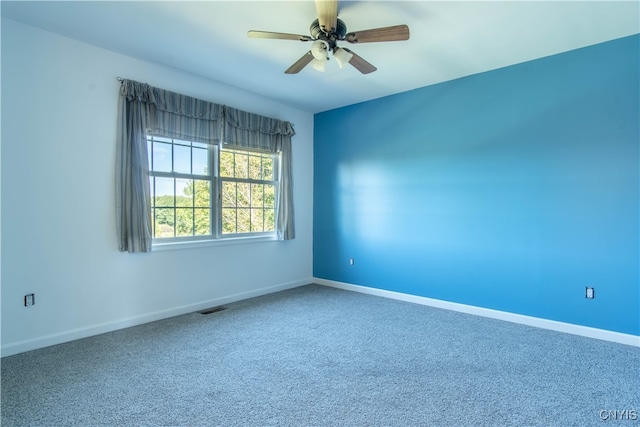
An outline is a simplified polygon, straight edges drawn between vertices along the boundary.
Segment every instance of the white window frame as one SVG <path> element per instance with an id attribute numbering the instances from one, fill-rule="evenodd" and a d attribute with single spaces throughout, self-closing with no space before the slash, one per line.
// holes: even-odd
<path id="1" fill-rule="evenodd" d="M 222 177 L 220 171 L 220 167 L 218 163 L 217 168 L 217 197 L 220 204 L 218 214 L 217 226 L 218 238 L 222 239 L 229 238 L 237 238 L 255 236 L 255 237 L 264 236 L 275 236 L 275 227 L 277 224 L 277 202 L 274 208 L 274 231 L 223 234 L 222 229 L 222 209 L 223 209 L 221 197 L 223 182 L 229 182 L 255 184 L 275 185 L 274 200 L 278 201 L 278 185 L 280 177 L 280 156 L 276 154 L 222 146 L 224 147 L 219 148 L 215 159 L 219 164 L 220 155 L 221 151 L 227 151 L 245 153 L 256 153 L 264 155 L 270 155 L 273 162 L 273 180 L 259 180 L 248 178 L 242 178 Z"/>
<path id="2" fill-rule="evenodd" d="M 280 168 L 280 155 L 270 153 L 274 161 L 274 181 L 268 181 L 233 178 L 224 178 L 220 177 L 219 162 L 221 150 L 227 150 L 249 152 L 253 150 L 207 144 L 208 158 L 207 170 L 214 171 L 207 175 L 178 173 L 173 171 L 175 167 L 174 148 L 174 141 L 183 141 L 177 138 L 161 135 L 147 135 L 147 144 L 155 138 L 162 138 L 161 142 L 166 143 L 166 139 L 171 140 L 172 150 L 172 172 L 161 172 L 152 170 L 152 148 L 148 148 L 150 153 L 149 164 L 149 178 L 162 177 L 180 179 L 187 179 L 208 180 L 210 190 L 209 219 L 211 235 L 178 236 L 167 238 L 156 238 L 154 226 L 152 240 L 152 251 L 158 251 L 209 246 L 259 242 L 277 240 L 277 231 L 222 234 L 222 211 L 221 198 L 223 181 L 275 184 L 275 200 L 278 201 L 279 181 L 281 175 Z M 151 197 L 156 198 L 154 186 L 151 186 Z M 274 217 L 277 225 L 277 203 L 274 212 Z M 189 141 L 195 144 L 199 141 Z M 154 217 L 150 220 L 155 223 Z M 193 155 L 191 161 L 193 165 Z"/>

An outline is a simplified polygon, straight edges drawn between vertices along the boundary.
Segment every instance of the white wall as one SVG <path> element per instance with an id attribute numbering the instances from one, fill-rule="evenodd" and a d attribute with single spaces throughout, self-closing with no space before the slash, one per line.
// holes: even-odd
<path id="1" fill-rule="evenodd" d="M 287 107 L 256 95 L 203 78 L 101 49 L 9 20 L 2 19 L 2 108 L 1 197 L 2 215 L 1 288 L 2 356 L 253 296 L 310 283 L 312 275 L 312 238 L 313 114 Z M 118 253 L 115 226 L 115 152 L 118 76 L 148 83 L 154 86 L 260 114 L 293 122 L 297 134 L 293 139 L 294 194 L 297 238 L 292 241 L 230 245 L 143 254 Z M 34 292 L 37 303 L 28 309 L 23 306 L 23 295 Z"/>

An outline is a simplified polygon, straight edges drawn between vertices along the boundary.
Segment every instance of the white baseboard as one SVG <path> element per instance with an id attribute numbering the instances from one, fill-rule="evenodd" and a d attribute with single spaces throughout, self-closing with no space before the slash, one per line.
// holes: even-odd
<path id="1" fill-rule="evenodd" d="M 566 333 L 638 347 L 640 347 L 640 336 L 633 335 L 545 319 L 490 309 L 418 296 L 373 288 L 318 278 L 314 278 L 312 283 L 372 295 L 444 309 L 495 319 Z"/>
<path id="2" fill-rule="evenodd" d="M 3 345 L 0 352 L 3 357 L 84 338 L 164 319 L 234 302 L 307 285 L 313 282 L 312 277 L 304 280 L 295 281 L 245 292 L 212 299 L 200 302 L 167 309 L 128 318 L 84 327 Z"/>

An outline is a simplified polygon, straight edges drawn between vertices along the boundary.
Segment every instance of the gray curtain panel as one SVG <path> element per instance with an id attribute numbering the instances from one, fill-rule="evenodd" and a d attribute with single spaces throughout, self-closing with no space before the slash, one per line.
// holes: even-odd
<path id="1" fill-rule="evenodd" d="M 153 97 L 150 86 L 135 82 L 126 80 L 121 82 L 119 103 L 117 139 L 116 178 L 116 221 L 120 251 L 137 252 L 147 252 L 151 251 L 152 238 L 150 196 L 147 143 L 145 134 L 148 124 Z"/>
<path id="2" fill-rule="evenodd" d="M 174 138 L 197 141 L 217 145 L 222 141 L 230 146 L 281 154 L 280 184 L 276 223 L 278 240 L 289 240 L 295 237 L 294 225 L 292 168 L 291 163 L 291 137 L 296 134 L 291 123 L 254 114 L 157 88 L 130 80 L 122 80 L 119 105 L 116 174 L 116 189 L 117 229 L 120 251 L 137 252 L 151 252 L 151 214 L 148 161 L 146 134 L 158 134 Z"/>
<path id="3" fill-rule="evenodd" d="M 295 238 L 293 198 L 292 164 L 291 151 L 291 137 L 282 135 L 278 140 L 278 146 L 277 151 L 281 152 L 281 167 L 279 197 L 277 203 L 277 217 L 276 226 L 277 236 L 279 240 L 291 240 Z"/>

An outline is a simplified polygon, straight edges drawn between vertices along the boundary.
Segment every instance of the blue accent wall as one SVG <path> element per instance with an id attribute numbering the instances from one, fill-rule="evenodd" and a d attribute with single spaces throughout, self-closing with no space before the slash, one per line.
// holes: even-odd
<path id="1" fill-rule="evenodd" d="M 640 189 L 639 120 L 640 36 L 637 35 L 314 115 L 314 277 L 321 278 L 636 335 L 640 335 Z M 585 299 L 585 286 L 594 286 L 596 299 Z"/>

